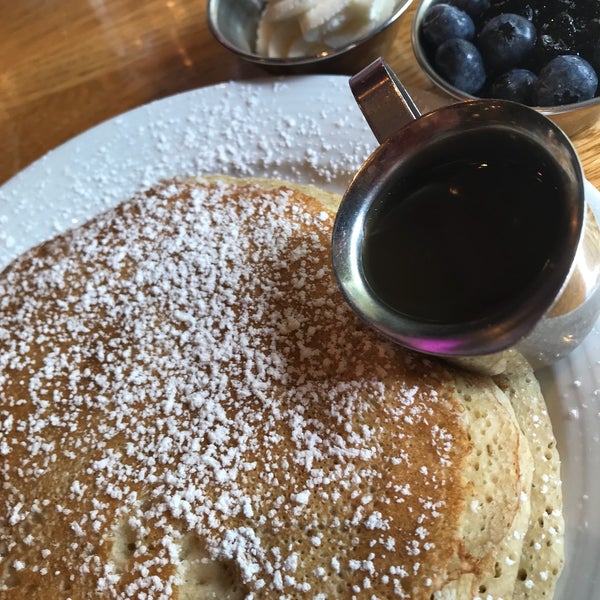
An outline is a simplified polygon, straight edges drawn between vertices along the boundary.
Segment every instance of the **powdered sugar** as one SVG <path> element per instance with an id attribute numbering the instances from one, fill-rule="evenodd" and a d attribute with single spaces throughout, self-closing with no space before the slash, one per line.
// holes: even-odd
<path id="1" fill-rule="evenodd" d="M 326 264 L 331 215 L 291 202 L 288 191 L 249 193 L 224 185 L 192 187 L 172 183 L 160 191 L 134 200 L 69 237 L 67 247 L 49 246 L 51 259 L 35 259 L 37 276 L 13 279 L 10 271 L 0 287 L 2 309 L 0 371 L 20 369 L 28 382 L 25 399 L 11 387 L 2 417 L 7 433 L 3 471 L 17 486 L 21 480 L 36 490 L 48 476 L 57 482 L 38 499 L 66 524 L 69 545 L 42 558 L 44 562 L 67 560 L 74 577 L 94 577 L 96 590 L 115 596 L 168 597 L 177 586 L 182 539 L 193 534 L 204 543 L 211 560 L 233 562 L 240 582 L 265 597 L 350 586 L 354 595 L 363 590 L 401 590 L 432 574 L 425 558 L 437 549 L 430 539 L 439 525 L 448 488 L 436 482 L 451 482 L 455 448 L 450 433 L 454 416 L 449 403 L 415 373 L 421 362 L 403 358 L 361 326 L 340 297 Z M 30 498 L 6 489 L 0 496 L 14 531 L 16 561 L 23 554 L 17 526 L 35 512 Z M 115 538 L 134 548 L 136 571 L 123 578 L 129 557 L 105 557 Z M 66 460 L 78 466 L 57 476 L 56 465 Z M 334 560 L 321 551 L 335 535 Z M 433 463 L 423 470 L 424 453 L 431 453 Z M 446 375 L 429 375 L 438 388 Z M 31 346 L 42 361 L 32 363 Z M 399 516 L 416 512 L 418 520 Z"/>
<path id="2" fill-rule="evenodd" d="M 207 173 L 224 173 L 233 175 L 277 177 L 305 183 L 315 182 L 325 188 L 341 192 L 353 174 L 376 144 L 350 92 L 347 78 L 340 76 L 314 76 L 301 78 L 259 80 L 252 82 L 233 82 L 196 90 L 149 104 L 92 129 L 50 153 L 0 188 L 0 269 L 26 248 L 78 224 L 102 210 L 163 179 Z"/>

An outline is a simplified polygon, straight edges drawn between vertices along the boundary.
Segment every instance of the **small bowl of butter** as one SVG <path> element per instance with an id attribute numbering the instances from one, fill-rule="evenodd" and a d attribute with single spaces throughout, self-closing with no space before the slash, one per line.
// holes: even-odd
<path id="1" fill-rule="evenodd" d="M 386 52 L 395 37 L 400 18 L 413 0 L 207 0 L 207 23 L 214 37 L 225 47 L 243 59 L 254 63 L 273 73 L 288 74 L 315 73 L 341 73 L 352 74 Z"/>

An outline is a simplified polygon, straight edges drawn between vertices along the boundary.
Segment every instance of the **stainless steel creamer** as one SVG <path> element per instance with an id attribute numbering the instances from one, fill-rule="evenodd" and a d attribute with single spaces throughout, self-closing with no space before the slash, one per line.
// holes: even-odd
<path id="1" fill-rule="evenodd" d="M 358 171 L 343 196 L 332 234 L 332 261 L 337 280 L 346 300 L 359 316 L 391 340 L 415 350 L 441 356 L 476 369 L 494 373 L 502 371 L 505 352 L 521 351 L 535 367 L 552 363 L 573 350 L 590 331 L 600 312 L 600 232 L 594 215 L 585 199 L 585 184 L 579 160 L 570 140 L 553 122 L 532 109 L 516 103 L 494 100 L 463 101 L 423 115 L 386 63 L 381 58 L 350 79 L 351 90 L 380 144 Z M 376 260 L 371 259 L 373 231 L 386 235 Z M 461 256 L 452 246 L 472 239 L 479 240 Z M 471 197 L 459 194 L 460 185 L 474 188 Z M 441 247 L 445 221 L 452 232 Z M 416 234 L 402 219 L 415 219 Z M 446 205 L 435 194 L 445 194 L 453 204 Z M 482 173 L 493 178 L 471 185 Z M 495 205 L 483 206 L 495 194 Z M 471 209 L 464 207 L 465 197 L 471 202 Z M 430 209 L 418 204 L 429 201 Z M 436 190 L 422 192 L 435 184 Z M 437 217 L 437 229 L 430 226 Z"/>

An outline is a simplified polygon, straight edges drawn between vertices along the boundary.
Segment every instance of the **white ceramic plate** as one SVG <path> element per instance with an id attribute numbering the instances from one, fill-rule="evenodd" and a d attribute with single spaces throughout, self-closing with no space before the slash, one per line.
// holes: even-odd
<path id="1" fill-rule="evenodd" d="M 240 176 L 268 176 L 313 183 L 340 193 L 376 143 L 352 97 L 345 77 L 313 76 L 295 78 L 224 84 L 182 94 L 144 106 L 96 127 L 49 153 L 0 188 L 0 270 L 23 250 L 77 224 L 165 177 L 206 173 L 224 173 Z M 563 463 L 564 495 L 566 523 L 566 565 L 558 587 L 556 600 L 592 600 L 600 597 L 600 397 L 600 330 L 595 329 L 579 349 L 553 368 L 539 373 L 551 414 Z M 588 184 L 588 196 L 593 205 L 600 205 L 600 194 Z"/>

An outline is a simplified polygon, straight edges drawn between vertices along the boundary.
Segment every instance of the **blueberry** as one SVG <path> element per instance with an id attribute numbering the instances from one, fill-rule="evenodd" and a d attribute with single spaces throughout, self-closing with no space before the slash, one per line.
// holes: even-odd
<path id="1" fill-rule="evenodd" d="M 486 75 L 481 56 L 475 45 L 465 39 L 453 38 L 442 43 L 435 53 L 434 62 L 437 72 L 453 86 L 469 94 L 475 94 L 484 86 Z"/>
<path id="2" fill-rule="evenodd" d="M 490 87 L 489 95 L 494 98 L 509 100 L 529 105 L 533 104 L 533 87 L 537 79 L 536 75 L 530 71 L 526 69 L 515 68 L 501 74 L 493 81 Z"/>
<path id="3" fill-rule="evenodd" d="M 473 39 L 475 32 L 475 27 L 471 17 L 461 10 L 448 4 L 442 3 L 431 6 L 424 15 L 421 32 L 425 40 L 435 46 L 438 46 L 445 41 L 452 38 Z"/>
<path id="4" fill-rule="evenodd" d="M 540 72 L 535 87 L 535 101 L 538 106 L 554 106 L 583 101 L 594 97 L 598 86 L 598 77 L 593 67 L 584 59 L 575 55 L 561 55 L 551 60 Z"/>
<path id="5" fill-rule="evenodd" d="M 489 20 L 484 26 L 479 34 L 478 45 L 486 65 L 492 70 L 503 71 L 518 65 L 521 61 L 534 46 L 536 39 L 536 30 L 534 25 L 524 17 L 511 13 L 503 13 Z"/>
<path id="6" fill-rule="evenodd" d="M 478 17 L 490 8 L 490 0 L 448 0 L 448 4 L 449 4 L 458 8 L 466 13 L 474 19 Z"/>
<path id="7" fill-rule="evenodd" d="M 541 10 L 543 10 L 548 2 L 537 0 L 491 0 L 489 9 L 484 12 L 482 24 L 497 15 L 505 13 L 511 13 L 520 15 L 535 23 L 537 22 L 537 16 Z"/>

